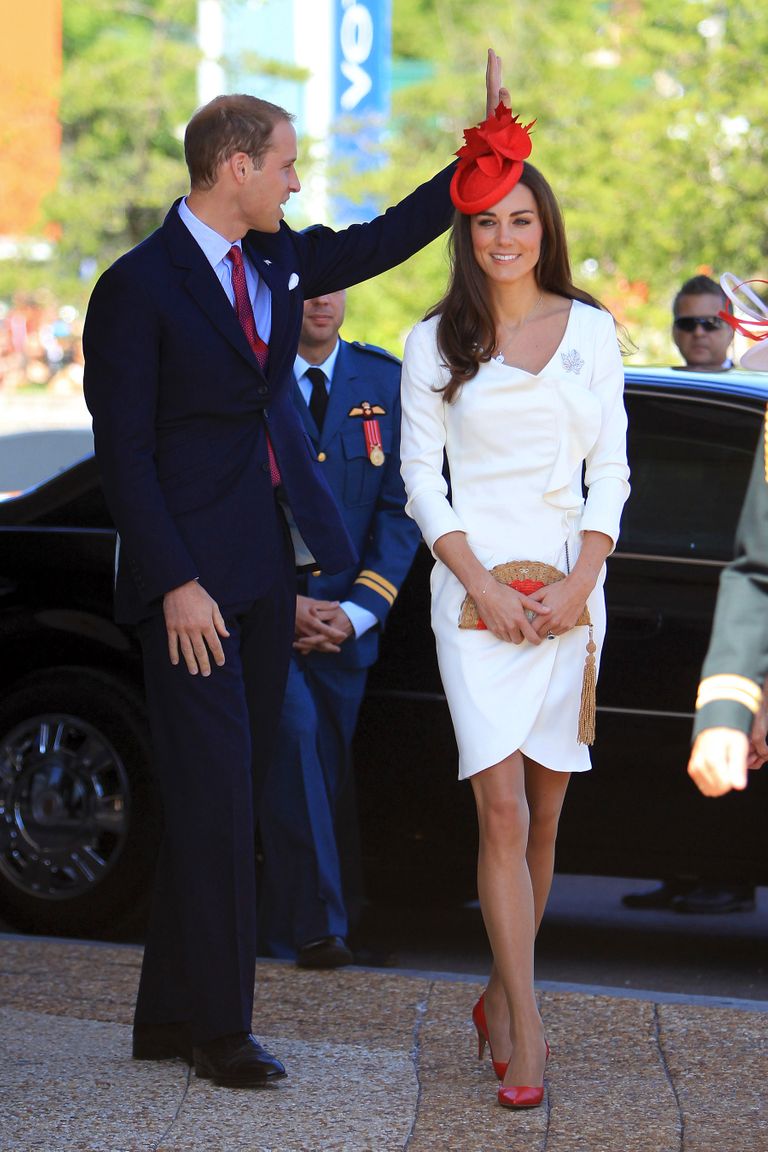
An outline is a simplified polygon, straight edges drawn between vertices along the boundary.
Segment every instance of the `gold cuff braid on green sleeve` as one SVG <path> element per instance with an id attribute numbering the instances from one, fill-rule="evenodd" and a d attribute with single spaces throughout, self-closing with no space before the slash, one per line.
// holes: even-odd
<path id="1" fill-rule="evenodd" d="M 733 674 L 715 674 L 702 680 L 699 686 L 696 704 L 697 712 L 709 704 L 721 701 L 739 704 L 747 708 L 753 715 L 757 713 L 762 699 L 762 690 L 759 684 L 744 676 Z"/>

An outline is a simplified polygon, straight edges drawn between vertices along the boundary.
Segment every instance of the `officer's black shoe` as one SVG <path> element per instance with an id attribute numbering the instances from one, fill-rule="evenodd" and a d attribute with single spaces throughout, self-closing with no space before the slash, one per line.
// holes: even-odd
<path id="1" fill-rule="evenodd" d="M 664 882 L 658 887 L 649 891 L 624 894 L 622 898 L 622 904 L 629 909 L 638 910 L 671 909 L 674 905 L 674 901 L 686 895 L 696 886 L 697 881 L 685 881 L 673 879 Z"/>
<path id="2" fill-rule="evenodd" d="M 351 964 L 355 961 L 353 954 L 342 937 L 336 936 L 327 936 L 306 943 L 299 949 L 296 962 L 298 967 L 307 968 L 335 968 Z"/>
<path id="3" fill-rule="evenodd" d="M 686 914 L 719 914 L 737 912 L 750 912 L 755 910 L 755 891 L 753 886 L 741 884 L 707 883 L 699 885 L 687 894 L 676 897 L 671 905 L 675 912 Z"/>

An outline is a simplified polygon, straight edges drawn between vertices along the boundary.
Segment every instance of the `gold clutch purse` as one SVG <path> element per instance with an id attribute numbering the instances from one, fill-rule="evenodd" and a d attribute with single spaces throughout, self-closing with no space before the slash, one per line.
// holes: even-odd
<path id="1" fill-rule="evenodd" d="M 566 574 L 553 566 L 539 561 L 511 561 L 494 566 L 489 573 L 498 582 L 513 588 L 523 595 L 530 595 L 535 591 L 565 578 Z M 577 742 L 592 745 L 595 738 L 596 696 L 596 663 L 595 658 L 596 646 L 593 639 L 593 628 L 586 604 L 575 625 L 588 627 L 587 652 L 583 676 Z M 461 606 L 458 623 L 459 629 L 482 630 L 486 628 L 475 601 L 467 593 Z"/>

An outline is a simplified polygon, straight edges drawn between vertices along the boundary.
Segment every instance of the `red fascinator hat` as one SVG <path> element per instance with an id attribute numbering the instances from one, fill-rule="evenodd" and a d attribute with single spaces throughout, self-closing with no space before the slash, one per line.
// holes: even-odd
<path id="1" fill-rule="evenodd" d="M 464 130 L 465 143 L 457 153 L 459 161 L 451 181 L 450 192 L 452 202 L 461 213 L 469 215 L 484 211 L 503 198 L 518 182 L 523 170 L 523 163 L 530 155 L 532 146 L 529 132 L 535 121 L 524 126 L 503 103 L 499 103 L 494 113 L 479 125 Z"/>
<path id="2" fill-rule="evenodd" d="M 739 280 L 734 274 L 727 272 L 721 277 L 720 285 L 734 308 L 739 310 L 747 318 L 739 321 L 731 311 L 722 311 L 718 314 L 734 331 L 756 342 L 741 356 L 740 363 L 741 367 L 757 371 L 768 371 L 768 308 L 763 300 L 750 288 L 751 284 L 767 285 L 768 281 L 761 279 Z"/>

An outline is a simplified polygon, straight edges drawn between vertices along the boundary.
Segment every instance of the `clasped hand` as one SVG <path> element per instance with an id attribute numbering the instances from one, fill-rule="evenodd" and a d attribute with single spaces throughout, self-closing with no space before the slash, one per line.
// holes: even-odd
<path id="1" fill-rule="evenodd" d="M 540 589 L 529 595 L 523 595 L 515 589 L 494 582 L 486 590 L 478 607 L 486 627 L 501 639 L 517 644 L 525 640 L 536 645 L 550 635 L 559 636 L 570 630 L 576 623 L 584 608 L 586 601 L 585 589 L 579 584 L 568 578 Z M 536 613 L 532 621 L 527 618 L 526 611 Z"/>
<path id="2" fill-rule="evenodd" d="M 539 589 L 528 598 L 535 603 L 534 611 L 541 612 L 544 607 L 549 612 L 533 623 L 540 636 L 546 636 L 549 631 L 557 636 L 563 635 L 575 626 L 584 609 L 591 587 L 578 580 L 574 574 Z"/>
<path id="3" fill-rule="evenodd" d="M 294 649 L 302 654 L 316 652 L 339 653 L 341 645 L 354 631 L 350 620 L 337 601 L 325 601 L 299 595 L 297 599 Z"/>

